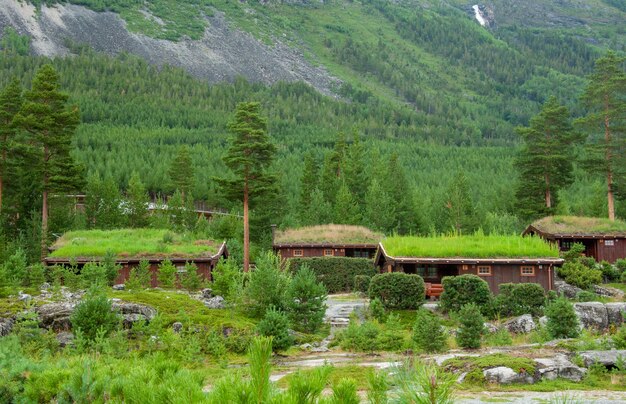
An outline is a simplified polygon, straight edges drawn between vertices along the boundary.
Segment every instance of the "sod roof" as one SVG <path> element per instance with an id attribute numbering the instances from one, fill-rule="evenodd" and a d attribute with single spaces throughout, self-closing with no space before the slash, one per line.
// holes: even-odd
<path id="1" fill-rule="evenodd" d="M 323 244 L 328 245 L 332 244 L 336 245 L 359 244 L 376 244 L 382 239 L 383 235 L 375 232 L 363 226 L 343 225 L 328 224 L 326 225 L 321 225 L 282 230 L 276 232 L 274 239 L 274 245 L 289 244 L 294 244 L 303 245 L 307 244 L 314 245 L 319 245 Z"/>
<path id="2" fill-rule="evenodd" d="M 468 236 L 440 236 L 428 237 L 406 236 L 395 236 L 384 239 L 381 243 L 387 255 L 393 257 L 464 258 L 474 259 L 485 258 L 559 258 L 558 248 L 537 237 L 484 235 L 480 234 Z"/>
<path id="3" fill-rule="evenodd" d="M 206 258 L 215 255 L 222 244 L 211 240 L 195 240 L 165 230 L 155 229 L 121 229 L 117 230 L 96 230 L 74 231 L 66 233 L 52 245 L 50 257 L 55 258 L 96 258 L 104 256 L 109 250 L 119 257 L 128 258 Z"/>
<path id="4" fill-rule="evenodd" d="M 606 236 L 626 237 L 626 222 L 619 220 L 611 221 L 606 218 L 578 217 L 577 216 L 549 216 L 536 221 L 530 226 L 542 233 L 555 235 Z"/>

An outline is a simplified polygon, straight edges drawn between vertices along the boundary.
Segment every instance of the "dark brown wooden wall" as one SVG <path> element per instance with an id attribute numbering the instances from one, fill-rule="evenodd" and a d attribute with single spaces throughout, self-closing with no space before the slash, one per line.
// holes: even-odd
<path id="1" fill-rule="evenodd" d="M 626 259 L 626 239 L 612 239 L 614 245 L 612 246 L 607 245 L 607 240 L 596 240 L 597 257 L 594 257 L 599 261 L 607 261 L 613 264 L 617 259 Z"/>
<path id="2" fill-rule="evenodd" d="M 212 279 L 211 273 L 214 266 L 214 262 L 201 262 L 195 264 L 198 268 L 197 273 L 202 278 L 211 281 Z M 127 263 L 123 264 L 115 283 L 120 284 L 125 283 L 129 278 L 131 269 L 137 266 L 137 263 Z M 150 267 L 151 277 L 151 287 L 158 287 L 159 285 L 157 279 L 158 267 L 158 263 L 151 263 Z M 177 267 L 184 267 L 185 262 L 176 261 L 172 263 Z"/>

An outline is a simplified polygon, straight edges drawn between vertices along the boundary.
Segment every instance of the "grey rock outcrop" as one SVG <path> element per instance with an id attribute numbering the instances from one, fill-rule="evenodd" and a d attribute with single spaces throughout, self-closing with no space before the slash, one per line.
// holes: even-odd
<path id="1" fill-rule="evenodd" d="M 40 324 L 41 327 L 54 330 L 55 331 L 66 331 L 71 329 L 71 324 L 70 317 L 76 305 L 75 303 L 65 302 L 59 303 L 51 303 L 42 305 L 35 309 L 35 311 L 38 315 Z"/>
<path id="2" fill-rule="evenodd" d="M 135 322 L 144 321 L 150 322 L 155 317 L 157 313 L 155 309 L 149 306 L 135 303 L 117 302 L 112 303 L 112 310 L 118 311 L 122 318 L 124 328 L 130 328 Z"/>
<path id="3" fill-rule="evenodd" d="M 183 324 L 180 322 L 175 322 L 172 324 L 172 328 L 175 333 L 180 333 L 183 329 Z"/>
<path id="4" fill-rule="evenodd" d="M 498 331 L 498 327 L 492 323 L 486 322 L 484 324 L 484 329 L 489 333 L 494 333 Z"/>
<path id="5" fill-rule="evenodd" d="M 531 315 L 526 313 L 525 315 L 519 316 L 506 321 L 503 325 L 509 332 L 517 334 L 523 334 L 528 333 L 535 329 L 536 329 L 536 325 Z"/>
<path id="6" fill-rule="evenodd" d="M 502 366 L 484 370 L 483 374 L 487 382 L 492 383 L 504 384 L 521 383 L 528 383 L 530 384 L 534 382 L 533 377 L 527 373 L 523 372 L 517 373 L 513 369 L 506 367 Z"/>
<path id="7" fill-rule="evenodd" d="M 206 289 L 202 289 L 200 293 L 201 293 L 201 297 L 204 299 L 210 299 L 214 297 L 213 292 L 213 290 L 209 288 L 204 288 Z"/>
<path id="8" fill-rule="evenodd" d="M 204 304 L 207 308 L 214 309 L 221 309 L 225 308 L 225 301 L 223 297 L 221 296 L 216 296 L 212 298 L 204 300 Z"/>
<path id="9" fill-rule="evenodd" d="M 61 332 L 56 335 L 56 338 L 59 343 L 60 348 L 61 347 L 65 347 L 73 345 L 74 338 L 74 334 L 70 332 Z"/>
<path id="10" fill-rule="evenodd" d="M 582 327 L 587 329 L 606 330 L 611 326 L 619 326 L 624 322 L 623 315 L 623 311 L 626 310 L 626 303 L 606 303 L 606 304 L 599 302 L 586 302 L 582 303 L 575 303 L 574 308 Z"/>
<path id="11" fill-rule="evenodd" d="M 588 367 L 596 363 L 600 364 L 607 367 L 613 367 L 617 364 L 620 357 L 626 362 L 626 350 L 610 350 L 606 351 L 585 351 L 578 353 L 582 359 L 585 366 Z"/>
<path id="12" fill-rule="evenodd" d="M 574 364 L 563 354 L 558 354 L 551 358 L 541 358 L 535 359 L 536 367 L 536 378 L 548 380 L 554 380 L 559 377 L 576 382 L 580 382 L 586 373 L 586 369 L 580 367 Z"/>
<path id="13" fill-rule="evenodd" d="M 123 291 L 125 289 L 125 285 L 123 284 L 117 284 L 112 286 L 112 289 L 118 291 Z"/>
<path id="14" fill-rule="evenodd" d="M 572 299 L 576 298 L 579 293 L 583 291 L 583 290 L 579 288 L 569 284 L 564 281 L 560 280 L 556 280 L 554 283 L 554 289 L 556 293 L 560 295 L 562 294 L 566 297 Z"/>
<path id="15" fill-rule="evenodd" d="M 9 335 L 12 330 L 14 323 L 14 319 L 12 318 L 3 318 L 5 319 L 0 319 L 0 337 Z"/>

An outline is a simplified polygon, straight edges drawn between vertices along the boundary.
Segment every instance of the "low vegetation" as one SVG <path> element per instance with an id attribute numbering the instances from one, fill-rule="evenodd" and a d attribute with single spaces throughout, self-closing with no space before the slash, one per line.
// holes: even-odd
<path id="1" fill-rule="evenodd" d="M 302 266 L 306 266 L 314 272 L 318 280 L 323 283 L 329 293 L 333 293 L 350 292 L 354 290 L 355 284 L 355 277 L 360 275 L 371 277 L 377 274 L 377 272 L 373 265 L 372 260 L 364 258 L 336 257 L 314 257 L 310 258 L 292 258 L 288 260 L 289 272 L 296 273 Z"/>
<path id="2" fill-rule="evenodd" d="M 209 240 L 196 240 L 189 236 L 185 236 L 160 229 L 121 229 L 119 230 L 91 230 L 71 231 L 66 233 L 56 241 L 52 248 L 51 257 L 60 258 L 91 257 L 101 257 L 109 252 L 121 257 L 150 257 L 154 256 L 191 257 L 205 257 L 215 255 L 220 244 Z"/>
<path id="3" fill-rule="evenodd" d="M 619 220 L 610 220 L 606 218 L 594 217 L 568 216 L 549 216 L 536 221 L 531 225 L 544 233 L 559 234 L 587 234 L 592 233 L 609 235 L 610 234 L 622 235 L 626 234 L 626 222 Z"/>
<path id="4" fill-rule="evenodd" d="M 425 286 L 423 278 L 417 275 L 394 272 L 375 275 L 371 280 L 369 288 L 369 295 L 370 299 L 379 299 L 386 309 L 415 309 L 421 306 L 425 297 Z"/>
<path id="5" fill-rule="evenodd" d="M 423 237 L 409 236 L 392 236 L 383 240 L 383 245 L 388 255 L 395 257 L 423 257 L 442 258 L 446 257 L 485 258 L 558 258 L 559 254 L 558 248 L 537 237 L 503 236 L 477 233 L 473 235 L 459 236 L 460 235 Z"/>
<path id="6" fill-rule="evenodd" d="M 377 244 L 384 236 L 365 227 L 352 225 L 326 224 L 328 225 L 320 225 L 277 231 L 274 240 L 274 244 L 288 244 L 292 243 L 305 244 Z"/>

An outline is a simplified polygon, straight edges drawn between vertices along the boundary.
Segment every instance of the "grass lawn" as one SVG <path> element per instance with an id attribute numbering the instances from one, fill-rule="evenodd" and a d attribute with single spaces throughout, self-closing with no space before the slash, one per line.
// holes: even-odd
<path id="1" fill-rule="evenodd" d="M 156 257 L 160 256 L 195 257 L 208 257 L 214 255 L 218 250 L 221 243 L 208 240 L 197 240 L 161 229 L 121 229 L 119 230 L 96 230 L 74 231 L 66 233 L 54 243 L 51 257 L 101 257 L 110 251 L 120 257 Z"/>
<path id="2" fill-rule="evenodd" d="M 476 258 L 559 258 L 559 252 L 557 248 L 537 237 L 504 236 L 476 234 L 469 236 L 438 236 L 428 237 L 406 236 L 392 236 L 383 240 L 383 245 L 388 255 L 395 257 L 427 257 L 440 258 L 453 257 Z"/>

